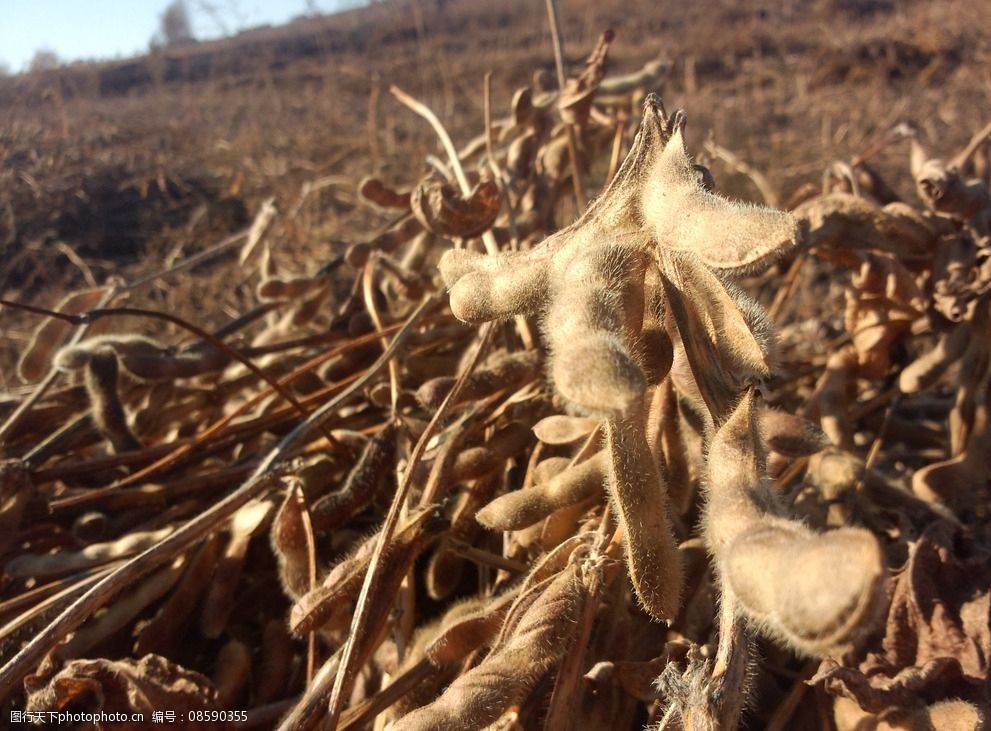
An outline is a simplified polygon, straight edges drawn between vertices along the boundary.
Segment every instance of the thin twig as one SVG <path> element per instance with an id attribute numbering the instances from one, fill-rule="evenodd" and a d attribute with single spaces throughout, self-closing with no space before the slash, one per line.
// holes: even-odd
<path id="1" fill-rule="evenodd" d="M 496 157 L 494 150 L 491 90 L 491 84 L 492 72 L 487 72 L 484 77 L 483 90 L 483 112 L 485 128 L 485 135 L 486 155 L 489 167 L 494 177 L 499 190 L 503 205 L 507 213 L 507 221 L 511 239 L 511 250 L 517 251 L 520 245 L 518 229 L 516 223 L 515 213 L 507 192 L 502 170 Z"/>
<path id="2" fill-rule="evenodd" d="M 991 135 L 991 121 L 984 128 L 974 135 L 965 148 L 951 161 L 951 165 L 960 168 L 964 168 L 975 153 L 979 148 Z"/>
<path id="3" fill-rule="evenodd" d="M 0 642 L 6 642 L 17 632 L 30 623 L 50 612 L 53 608 L 66 604 L 75 596 L 83 592 L 87 586 L 93 585 L 112 571 L 121 562 L 115 561 L 109 564 L 104 564 L 46 586 L 50 592 L 52 585 L 62 585 L 58 591 L 47 596 L 40 597 L 33 592 L 27 592 L 26 598 L 34 601 L 31 605 L 25 608 L 0 628 Z"/>
<path id="4" fill-rule="evenodd" d="M 864 464 L 857 479 L 854 494 L 859 494 L 862 490 L 868 474 L 876 461 L 890 424 L 891 419 L 899 402 L 900 392 L 891 397 L 891 401 L 886 408 L 884 417 L 865 459 Z"/>
<path id="5" fill-rule="evenodd" d="M 731 169 L 749 178 L 758 189 L 767 205 L 775 208 L 779 207 L 779 198 L 777 193 L 763 174 L 755 168 L 731 151 L 717 144 L 710 138 L 704 142 L 704 149 L 712 156 L 725 162 Z"/>
<path id="6" fill-rule="evenodd" d="M 68 244 L 63 241 L 59 241 L 54 246 L 81 271 L 88 287 L 96 290 L 99 286 L 88 264 Z"/>
<path id="7" fill-rule="evenodd" d="M 483 119 L 485 127 L 484 134 L 486 153 L 489 165 L 502 189 L 501 172 L 496 161 L 494 147 L 492 124 L 491 97 L 491 86 L 492 72 L 490 71 L 484 75 L 483 84 Z"/>
<path id="8" fill-rule="evenodd" d="M 563 57 L 563 40 L 561 35 L 557 0 L 545 0 L 549 19 L 559 89 L 559 93 L 564 94 L 566 81 Z M 580 175 L 577 154 L 577 146 L 574 126 L 569 123 L 565 125 L 569 155 L 571 160 L 572 180 L 577 206 L 581 214 L 587 209 L 587 200 L 584 193 Z"/>
<path id="9" fill-rule="evenodd" d="M 801 670 L 795 679 L 791 688 L 784 698 L 778 705 L 773 715 L 766 726 L 766 731 L 783 731 L 791 726 L 791 719 L 809 689 L 809 685 L 805 681 L 812 677 L 819 665 L 819 660 L 814 660 L 807 663 Z"/>
<path id="10" fill-rule="evenodd" d="M 313 592 L 317 585 L 317 573 L 316 542 L 309 507 L 300 481 L 294 481 L 291 490 L 291 499 L 297 500 L 301 511 L 301 521 L 306 545 L 307 555 L 308 591 Z M 310 631 L 307 638 L 307 653 L 306 676 L 307 685 L 311 684 L 314 678 L 316 670 L 317 646 L 317 631 Z"/>
<path id="11" fill-rule="evenodd" d="M 382 334 L 385 328 L 376 303 L 374 288 L 374 275 L 376 265 L 379 261 L 378 252 L 374 252 L 364 266 L 361 278 L 366 309 L 372 320 L 375 330 L 380 336 L 384 348 L 388 346 L 388 339 Z M 400 391 L 399 376 L 399 367 L 395 360 L 390 360 L 389 367 L 390 397 L 392 412 L 394 416 L 398 409 L 398 400 Z"/>
<path id="12" fill-rule="evenodd" d="M 392 680 L 389 685 L 381 690 L 373 696 L 342 715 L 339 727 L 339 731 L 361 726 L 369 721 L 408 694 L 418 685 L 426 679 L 437 672 L 437 668 L 426 659 L 422 659 L 414 665 Z"/>
<path id="13" fill-rule="evenodd" d="M 608 187 L 618 170 L 621 161 L 622 143 L 627 121 L 627 116 L 625 112 L 621 112 L 616 121 L 613 141 L 611 151 L 609 168 L 603 188 Z"/>
<path id="14" fill-rule="evenodd" d="M 341 647 L 327 659 L 314 678 L 313 682 L 309 683 L 303 695 L 292 708 L 289 714 L 284 717 L 278 727 L 280 731 L 297 731 L 310 728 L 319 718 L 324 706 L 324 699 L 340 666 Z"/>
<path id="15" fill-rule="evenodd" d="M 777 324 L 777 319 L 784 304 L 790 297 L 795 288 L 800 271 L 808 257 L 806 251 L 802 251 L 796 256 L 785 275 L 783 284 L 778 288 L 773 301 L 768 311 L 768 316 L 771 321 Z"/>
<path id="16" fill-rule="evenodd" d="M 447 548 L 453 553 L 480 566 L 487 566 L 503 570 L 515 575 L 523 575 L 529 570 L 527 565 L 495 553 L 477 548 L 461 540 L 448 538 Z"/>

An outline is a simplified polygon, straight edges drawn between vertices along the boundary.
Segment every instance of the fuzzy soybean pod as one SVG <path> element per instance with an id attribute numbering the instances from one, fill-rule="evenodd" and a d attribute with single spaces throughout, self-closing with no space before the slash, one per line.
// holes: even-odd
<path id="1" fill-rule="evenodd" d="M 970 323 L 964 322 L 956 325 L 948 332 L 942 333 L 935 347 L 923 354 L 903 369 L 899 376 L 899 388 L 904 393 L 916 393 L 934 384 L 951 365 L 962 357 L 973 337 L 973 328 Z"/>
<path id="2" fill-rule="evenodd" d="M 369 537 L 355 552 L 332 569 L 320 586 L 301 597 L 292 608 L 290 615 L 290 630 L 297 636 L 319 629 L 333 619 L 347 618 L 347 610 L 356 599 L 372 557 L 374 547 L 378 538 L 376 534 Z M 389 568 L 390 576 L 401 576 L 424 550 L 448 527 L 447 521 L 440 517 L 435 509 L 429 508 L 412 514 L 405 524 L 398 529 L 393 539 L 385 548 L 382 557 L 382 565 Z"/>
<path id="3" fill-rule="evenodd" d="M 220 650 L 217 656 L 212 679 L 213 685 L 217 690 L 219 706 L 225 708 L 231 708 L 235 706 L 242 690 L 249 680 L 252 670 L 252 655 L 250 647 L 243 641 L 236 639 L 230 639 Z"/>
<path id="4" fill-rule="evenodd" d="M 639 402 L 648 383 L 663 379 L 664 362 L 650 363 L 642 342 L 660 332 L 661 297 L 670 301 L 666 309 L 679 333 L 701 387 L 716 377 L 727 393 L 703 389 L 709 407 L 720 421 L 743 380 L 769 372 L 769 323 L 757 307 L 726 279 L 756 270 L 793 245 L 800 229 L 791 214 L 728 201 L 708 191 L 684 144 L 685 115 L 679 112 L 669 117 L 657 96 L 648 95 L 643 106 L 643 121 L 629 153 L 603 194 L 570 226 L 549 237 L 531 250 L 488 256 L 465 251 L 448 251 L 440 261 L 441 273 L 450 290 L 451 311 L 464 322 L 481 322 L 539 313 L 552 354 L 551 371 L 557 390 L 572 402 L 598 415 L 620 415 Z M 648 285 L 657 296 L 646 299 Z"/>
<path id="5" fill-rule="evenodd" d="M 663 252 L 662 278 L 672 322 L 676 324 L 681 346 L 694 383 L 692 389 L 700 397 L 714 422 L 721 422 L 728 413 L 741 389 L 755 379 L 763 379 L 770 375 L 774 358 L 774 340 L 772 324 L 760 306 L 741 290 L 725 279 L 726 275 L 710 270 L 697 255 L 689 252 Z"/>
<path id="6" fill-rule="evenodd" d="M 339 491 L 326 495 L 315 501 L 310 510 L 314 530 L 318 532 L 326 532 L 345 524 L 353 515 L 367 507 L 383 487 L 390 475 L 395 453 L 395 439 L 397 428 L 395 423 L 390 423 L 379 432 L 365 447 L 357 463 L 348 475 L 344 485 Z"/>
<path id="7" fill-rule="evenodd" d="M 507 252 L 495 257 L 464 249 L 446 251 L 438 264 L 444 282 L 450 289 L 450 301 L 452 312 L 464 322 L 478 323 L 496 319 L 508 319 L 518 315 L 527 315 L 536 312 L 544 301 L 549 284 L 548 274 L 549 250 L 540 255 L 535 252 Z"/>
<path id="8" fill-rule="evenodd" d="M 499 487 L 501 476 L 493 474 L 475 481 L 460 497 L 452 518 L 449 538 L 470 544 L 480 527 L 475 519 L 478 509 L 488 501 Z M 446 542 L 441 542 L 433 553 L 425 572 L 425 580 L 427 592 L 431 598 L 439 600 L 449 596 L 455 592 L 462 577 L 465 559 L 448 549 Z"/>
<path id="9" fill-rule="evenodd" d="M 722 576 L 746 615 L 765 633 L 808 655 L 819 656 L 843 649 L 873 629 L 885 610 L 886 565 L 879 543 L 870 532 L 857 528 L 843 528 L 817 535 L 799 522 L 776 516 L 773 495 L 762 480 L 763 454 L 760 440 L 757 397 L 751 388 L 713 438 L 709 450 L 706 486 L 707 498 L 705 521 L 706 540 Z"/>
<path id="10" fill-rule="evenodd" d="M 309 549 L 307 543 L 304 511 L 298 486 L 290 483 L 283 501 L 273 521 L 270 533 L 270 542 L 277 561 L 279 577 L 286 595 L 298 600 L 309 588 Z"/>
<path id="11" fill-rule="evenodd" d="M 113 349 L 108 347 L 100 347 L 90 354 L 85 370 L 85 386 L 91 402 L 92 417 L 95 424 L 111 443 L 116 453 L 141 449 L 141 444 L 133 434 L 127 422 L 125 411 L 120 399 L 118 387 L 118 377 L 119 373 L 117 356 Z"/>
<path id="12" fill-rule="evenodd" d="M 540 420 L 533 428 L 533 432 L 542 443 L 552 445 L 572 444 L 587 437 L 599 426 L 599 420 L 593 418 L 564 415 L 552 415 Z"/>
<path id="13" fill-rule="evenodd" d="M 387 663 L 381 668 L 395 677 L 424 660 L 432 666 L 430 675 L 390 706 L 385 715 L 388 724 L 437 699 L 443 690 L 460 673 L 462 661 L 472 653 L 492 643 L 517 592 L 510 591 L 496 598 L 478 595 L 454 602 L 441 618 L 417 630 L 406 652 L 405 658 L 395 671 Z"/>
<path id="14" fill-rule="evenodd" d="M 223 370 L 230 362 L 230 356 L 221 349 L 208 345 L 201 345 L 180 353 L 174 354 L 170 352 L 164 355 L 155 357 L 133 354 L 126 347 L 117 347 L 122 364 L 130 374 L 139 379 L 153 382 L 177 379 L 194 378 L 203 374 Z"/>
<path id="15" fill-rule="evenodd" d="M 503 495 L 491 502 L 478 512 L 476 519 L 486 527 L 495 530 L 518 530 L 539 522 L 560 508 L 575 504 L 602 492 L 609 469 L 609 459 L 606 451 L 600 451 L 585 461 L 567 468 L 544 482 Z"/>
<path id="16" fill-rule="evenodd" d="M 510 707 L 522 703 L 541 677 L 558 664 L 570 645 L 587 593 L 580 576 L 579 564 L 571 563 L 554 578 L 521 616 L 512 634 L 504 638 L 480 664 L 458 677 L 437 700 L 399 719 L 393 727 L 394 731 L 465 731 L 471 729 L 482 729 L 494 722 Z"/>
<path id="17" fill-rule="evenodd" d="M 674 348 L 671 338 L 667 331 L 667 309 L 663 284 L 660 272 L 656 267 L 647 267 L 644 278 L 644 306 L 643 321 L 638 337 L 638 354 L 647 382 L 652 385 L 659 385 L 669 373 L 673 364 Z"/>
<path id="18" fill-rule="evenodd" d="M 474 371 L 467 379 L 459 393 L 457 403 L 463 403 L 485 397 L 506 389 L 515 389 L 534 379 L 540 372 L 540 356 L 538 352 L 530 350 L 511 353 L 503 353 L 491 359 L 482 367 Z M 452 377 L 438 377 L 425 382 L 417 391 L 417 399 L 428 409 L 438 408 L 452 388 L 456 379 Z"/>
<path id="19" fill-rule="evenodd" d="M 69 370 L 78 368 L 90 360 L 97 351 L 109 349 L 116 353 L 121 367 L 130 375 L 139 380 L 152 382 L 169 381 L 181 378 L 191 378 L 204 373 L 223 369 L 231 359 L 223 350 L 210 346 L 196 347 L 179 354 L 173 353 L 170 348 L 144 336 L 130 335 L 104 335 L 85 340 L 77 345 L 64 348 L 56 355 L 56 366 Z"/>
<path id="20" fill-rule="evenodd" d="M 670 505 L 665 471 L 659 468 L 647 442 L 644 424 L 646 415 L 642 409 L 620 418 L 606 419 L 606 450 L 609 457 L 608 490 L 625 535 L 627 566 L 638 598 L 646 611 L 658 620 L 674 620 L 679 609 L 682 584 L 682 569 L 669 518 Z"/>
<path id="21" fill-rule="evenodd" d="M 556 387 L 566 398 L 596 414 L 607 415 L 621 414 L 641 404 L 647 384 L 645 376 L 633 353 L 643 323 L 646 258 L 637 250 L 617 245 L 603 248 L 589 254 L 558 258 L 555 262 L 555 278 L 557 294 L 549 309 L 545 323 L 545 334 L 552 351 L 551 371 Z"/>
<path id="22" fill-rule="evenodd" d="M 763 408 L 759 415 L 759 429 L 764 442 L 769 449 L 788 457 L 798 457 L 811 455 L 829 446 L 829 441 L 824 432 L 814 424 L 800 417 L 770 408 Z"/>
<path id="23" fill-rule="evenodd" d="M 513 601 L 517 595 L 515 591 L 510 591 L 494 599 L 483 601 L 481 597 L 466 600 L 453 606 L 447 613 L 441 622 L 436 635 L 425 648 L 425 656 L 436 666 L 457 663 L 479 648 L 490 643 L 497 634 Z"/>
<path id="24" fill-rule="evenodd" d="M 493 434 L 483 445 L 467 449 L 457 454 L 443 478 L 444 484 L 453 484 L 483 477 L 505 466 L 506 461 L 514 457 L 526 448 L 531 440 L 530 430 L 525 423 L 512 422 Z"/>
<path id="25" fill-rule="evenodd" d="M 157 530 L 132 532 L 112 541 L 89 545 L 77 551 L 62 551 L 58 553 L 23 553 L 8 561 L 4 569 L 4 575 L 12 580 L 32 578 L 39 581 L 52 576 L 58 576 L 99 566 L 131 556 L 144 551 L 166 538 L 173 530 L 172 526 Z"/>

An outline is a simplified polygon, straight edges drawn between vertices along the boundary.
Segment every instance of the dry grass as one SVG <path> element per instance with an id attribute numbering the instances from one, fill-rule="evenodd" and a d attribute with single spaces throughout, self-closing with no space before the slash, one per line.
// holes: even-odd
<path id="1" fill-rule="evenodd" d="M 4 324 L 0 413 L 0 546 L 6 582 L 0 600 L 0 690 L 10 710 L 249 712 L 241 728 L 381 727 L 424 728 L 869 728 L 978 728 L 989 711 L 987 609 L 989 591 L 991 210 L 986 17 L 970 3 L 809 2 L 766 11 L 753 3 L 680 4 L 661 18 L 650 4 L 561 4 L 568 82 L 557 94 L 544 6 L 410 0 L 127 62 L 3 80 L 0 125 Z M 739 197 L 782 201 L 788 212 L 730 201 Z"/>

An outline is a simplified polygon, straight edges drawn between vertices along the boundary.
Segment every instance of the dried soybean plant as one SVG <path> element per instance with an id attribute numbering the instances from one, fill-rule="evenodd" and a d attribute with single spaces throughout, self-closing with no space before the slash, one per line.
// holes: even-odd
<path id="1" fill-rule="evenodd" d="M 541 76 L 514 94 L 508 117 L 494 119 L 487 86 L 485 132 L 458 151 L 433 112 L 398 89 L 393 94 L 436 128 L 448 160 L 431 156 L 407 186 L 367 177 L 357 193 L 385 219 L 380 230 L 356 236 L 322 266 L 296 264 L 277 244 L 281 215 L 267 201 L 246 233 L 239 265 L 257 272 L 256 307 L 210 333 L 171 342 L 134 335 L 118 317 L 100 317 L 83 336 L 71 324 L 133 288 L 118 284 L 70 295 L 40 327 L 20 369 L 36 396 L 0 401 L 4 460 L 0 466 L 0 536 L 6 584 L 0 602 L 0 690 L 13 709 L 147 712 L 161 708 L 210 712 L 197 728 L 645 728 L 886 728 L 895 727 L 978 728 L 987 712 L 988 495 L 991 249 L 986 130 L 951 161 L 929 160 L 915 140 L 910 164 L 921 205 L 899 199 L 866 158 L 830 165 L 822 192 L 793 199 L 793 213 L 729 201 L 714 192 L 713 175 L 687 153 L 684 112 L 668 114 L 651 89 L 664 75 L 660 61 L 624 77 L 607 76 L 608 32 L 562 90 Z M 757 302 L 762 281 L 775 287 L 772 319 Z M 601 192 L 586 209 L 573 196 L 601 181 Z M 828 347 L 809 334 L 812 327 L 832 327 Z M 823 271 L 839 284 L 820 293 Z"/>

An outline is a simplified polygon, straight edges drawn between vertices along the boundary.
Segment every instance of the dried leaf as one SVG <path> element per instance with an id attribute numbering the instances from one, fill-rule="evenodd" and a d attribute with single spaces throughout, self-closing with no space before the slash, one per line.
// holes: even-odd
<path id="1" fill-rule="evenodd" d="M 127 659 L 116 661 L 104 659 L 71 661 L 47 682 L 39 678 L 28 678 L 25 683 L 28 694 L 27 710 L 43 712 L 62 712 L 104 714 L 125 714 L 129 720 L 132 714 L 143 714 L 143 721 L 98 722 L 96 728 L 117 731 L 146 731 L 153 713 L 167 710 L 175 713 L 177 720 L 169 725 L 177 730 L 212 729 L 219 731 L 226 726 L 220 721 L 190 721 L 191 713 L 221 710 L 216 692 L 206 677 L 185 669 L 158 655 L 146 655 L 139 660 Z"/>
<path id="2" fill-rule="evenodd" d="M 496 182 L 483 180 L 474 187 L 467 197 L 463 197 L 455 187 L 434 176 L 421 180 L 411 195 L 410 203 L 413 213 L 424 228 L 438 235 L 465 238 L 473 238 L 479 236 L 493 225 L 501 207 L 501 200 Z"/>
<path id="3" fill-rule="evenodd" d="M 854 660 L 857 666 L 843 665 L 833 660 L 824 661 L 812 683 L 820 683 L 828 693 L 853 699 L 866 711 L 877 714 L 890 707 L 914 708 L 923 702 L 954 698 L 984 702 L 991 654 L 991 590 L 991 558 L 985 549 L 974 550 L 952 524 L 937 520 L 929 526 L 914 545 L 906 568 L 895 577 L 893 593 L 883 639 L 866 654 Z"/>

